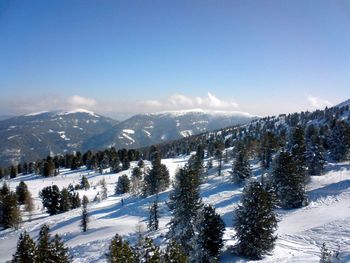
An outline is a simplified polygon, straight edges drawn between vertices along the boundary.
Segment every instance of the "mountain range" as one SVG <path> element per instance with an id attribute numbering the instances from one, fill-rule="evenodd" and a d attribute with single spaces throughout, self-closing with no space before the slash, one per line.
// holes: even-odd
<path id="1" fill-rule="evenodd" d="M 54 155 L 67 153 L 75 151 L 97 150 L 110 147 L 123 148 L 137 148 L 171 140 L 177 139 L 229 126 L 247 123 L 258 117 L 242 112 L 235 112 L 195 110 L 164 112 L 148 114 L 139 114 L 121 122 L 112 119 L 83 109 L 73 111 L 39 112 L 11 118 L 0 121 L 0 166 L 19 163 L 25 161 L 33 161 L 39 158 L 43 158 L 48 155 Z"/>

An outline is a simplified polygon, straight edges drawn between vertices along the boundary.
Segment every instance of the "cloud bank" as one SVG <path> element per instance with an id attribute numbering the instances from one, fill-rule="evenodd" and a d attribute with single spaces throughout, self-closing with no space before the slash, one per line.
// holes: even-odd
<path id="1" fill-rule="evenodd" d="M 199 108 L 203 109 L 216 110 L 233 110 L 238 108 L 238 104 L 233 100 L 228 100 L 228 101 L 220 99 L 208 91 L 207 96 L 203 97 L 196 96 L 192 97 L 182 94 L 174 94 L 162 100 L 148 100 L 139 102 L 138 105 L 145 111 L 170 110 L 177 110 Z"/>
<path id="2" fill-rule="evenodd" d="M 309 104 L 312 108 L 322 109 L 326 107 L 326 106 L 330 106 L 333 104 L 330 101 L 313 96 L 308 96 L 308 100 Z"/>

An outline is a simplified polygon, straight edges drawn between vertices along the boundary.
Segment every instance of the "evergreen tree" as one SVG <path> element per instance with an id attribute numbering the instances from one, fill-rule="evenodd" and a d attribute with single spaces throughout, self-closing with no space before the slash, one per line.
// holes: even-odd
<path id="1" fill-rule="evenodd" d="M 318 138 L 317 140 L 312 142 L 307 145 L 307 148 L 305 156 L 306 160 L 307 171 L 309 175 L 318 175 L 322 174 L 324 167 L 324 166 L 326 162 L 324 154 L 324 149 L 321 144 Z"/>
<path id="2" fill-rule="evenodd" d="M 83 232 L 86 232 L 87 230 L 87 226 L 89 221 L 89 217 L 87 209 L 87 206 L 89 202 L 88 198 L 84 195 L 83 198 L 83 202 L 81 203 L 83 203 L 81 219 L 81 227 Z"/>
<path id="3" fill-rule="evenodd" d="M 130 190 L 130 181 L 127 175 L 123 175 L 119 177 L 116 185 L 115 192 L 117 194 L 121 194 L 128 193 Z"/>
<path id="4" fill-rule="evenodd" d="M 26 185 L 22 180 L 16 188 L 16 192 L 17 198 L 19 204 L 22 205 L 26 202 L 25 201 L 27 198 L 28 193 L 29 193 L 27 185 Z"/>
<path id="5" fill-rule="evenodd" d="M 305 177 L 306 173 L 306 161 L 305 156 L 306 150 L 306 146 L 304 134 L 304 130 L 301 126 L 297 126 L 292 134 L 291 139 L 291 154 L 294 160 L 295 165 L 297 170 L 297 173 L 301 176 Z"/>
<path id="6" fill-rule="evenodd" d="M 2 224 L 4 228 L 12 228 L 18 229 L 19 225 L 21 221 L 21 215 L 17 200 L 17 197 L 15 193 L 11 191 L 4 195 L 2 195 L 1 206 L 1 224 Z"/>
<path id="7" fill-rule="evenodd" d="M 152 239 L 148 237 L 144 238 L 139 244 L 139 248 L 137 250 L 138 252 L 136 256 L 137 260 L 137 262 L 148 263 L 161 263 L 161 256 L 159 248 L 155 245 L 154 244 Z"/>
<path id="8" fill-rule="evenodd" d="M 61 191 L 60 196 L 59 203 L 60 201 L 60 212 L 65 212 L 69 211 L 72 207 L 71 201 L 71 197 L 69 192 L 67 188 L 63 188 Z"/>
<path id="9" fill-rule="evenodd" d="M 201 262 L 218 262 L 221 249 L 223 245 L 223 236 L 225 229 L 225 225 L 219 214 L 216 213 L 214 208 L 209 205 L 205 207 L 201 213 L 201 219 L 199 222 L 199 230 L 198 236 L 196 239 L 197 250 L 193 257 Z"/>
<path id="10" fill-rule="evenodd" d="M 32 212 L 34 209 L 34 205 L 32 196 L 30 192 L 28 190 L 27 196 L 26 194 L 26 198 L 24 202 L 25 207 L 25 211 L 29 213 L 29 221 L 31 220 Z"/>
<path id="11" fill-rule="evenodd" d="M 286 208 L 298 208 L 303 206 L 307 204 L 307 198 L 305 188 L 305 180 L 306 182 L 305 174 L 301 174 L 296 162 L 292 155 L 287 152 L 281 152 L 277 158 L 276 166 L 274 170 L 272 179 L 274 187 L 276 191 L 276 196 L 280 202 L 281 207 Z"/>
<path id="12" fill-rule="evenodd" d="M 152 204 L 149 209 L 149 214 L 148 227 L 150 231 L 154 231 L 158 230 L 159 224 L 159 220 L 158 201 L 158 195 L 157 195 L 155 200 Z"/>
<path id="13" fill-rule="evenodd" d="M 248 161 L 246 151 L 242 147 L 238 149 L 238 153 L 235 161 L 233 167 L 233 173 L 232 171 L 233 177 L 233 181 L 237 183 L 241 183 L 242 182 L 246 179 L 251 177 L 251 172 L 250 165 Z"/>
<path id="14" fill-rule="evenodd" d="M 178 244 L 173 240 L 167 245 L 165 252 L 163 254 L 162 258 L 162 262 L 167 263 L 185 263 L 189 262 L 187 255 L 186 255 Z"/>
<path id="15" fill-rule="evenodd" d="M 134 254 L 128 243 L 128 242 L 122 240 L 122 238 L 117 234 L 116 234 L 111 241 L 109 248 L 109 252 L 107 255 L 107 261 L 110 263 L 136 263 L 135 255 Z"/>
<path id="16" fill-rule="evenodd" d="M 54 176 L 55 166 L 52 160 L 51 159 L 49 160 L 44 162 L 44 164 L 42 174 L 45 177 L 49 177 Z"/>
<path id="17" fill-rule="evenodd" d="M 57 185 L 52 185 L 54 186 L 49 186 L 44 188 L 40 191 L 39 195 L 42 200 L 43 205 L 47 210 L 47 211 L 50 215 L 54 215 L 59 213 L 61 211 L 60 208 L 60 204 L 61 194 Z"/>
<path id="18" fill-rule="evenodd" d="M 169 207 L 173 216 L 170 222 L 170 227 L 167 236 L 169 240 L 176 240 L 183 250 L 188 254 L 192 251 L 193 248 L 191 242 L 195 235 L 198 217 L 199 212 L 202 206 L 199 187 L 200 185 L 200 175 L 198 171 L 189 169 L 190 168 L 186 167 L 179 170 L 176 175 L 176 179 L 174 189 L 170 197 Z"/>
<path id="19" fill-rule="evenodd" d="M 328 139 L 328 143 L 330 150 L 331 156 L 333 160 L 338 162 L 347 160 L 349 158 L 350 140 L 350 129 L 349 125 L 342 121 L 343 122 L 335 122 L 331 128 L 331 133 Z"/>
<path id="20" fill-rule="evenodd" d="M 105 179 L 104 177 L 100 182 L 102 190 L 101 197 L 102 200 L 107 199 L 108 193 Z"/>
<path id="21" fill-rule="evenodd" d="M 165 190 L 168 187 L 170 183 L 169 172 L 165 165 L 161 164 L 161 160 L 160 156 L 158 152 L 157 152 L 153 154 L 152 169 L 147 172 L 144 179 L 145 184 L 144 189 L 143 191 L 145 196 L 147 196 L 155 194 Z"/>
<path id="22" fill-rule="evenodd" d="M 36 262 L 49 262 L 51 263 L 55 262 L 51 260 L 53 256 L 53 246 L 50 240 L 49 228 L 47 225 L 43 225 L 40 230 L 39 234 L 38 243 L 36 249 Z"/>
<path id="23" fill-rule="evenodd" d="M 10 170 L 10 178 L 12 179 L 17 177 L 18 172 L 17 171 L 17 167 L 13 165 L 11 165 Z"/>
<path id="24" fill-rule="evenodd" d="M 51 242 L 52 246 L 52 252 L 51 257 L 49 262 L 62 263 L 68 263 L 72 261 L 72 257 L 69 255 L 67 246 L 66 248 L 61 238 L 58 234 L 56 234 Z"/>
<path id="25" fill-rule="evenodd" d="M 89 184 L 88 180 L 85 175 L 83 175 L 81 181 L 81 189 L 88 190 L 90 188 L 90 184 Z"/>
<path id="26" fill-rule="evenodd" d="M 273 233 L 277 227 L 277 221 L 276 216 L 273 210 L 273 201 L 270 195 L 262 186 L 259 182 L 250 182 L 244 189 L 241 199 L 241 203 L 235 212 L 236 216 L 235 228 L 238 241 L 234 248 L 235 252 L 239 255 L 253 260 L 261 259 L 263 255 L 268 253 L 273 249 L 276 238 Z"/>
<path id="27" fill-rule="evenodd" d="M 33 240 L 26 231 L 20 235 L 17 245 L 17 249 L 15 254 L 13 256 L 12 262 L 15 263 L 33 263 L 37 262 L 36 259 L 36 250 L 35 243 Z"/>

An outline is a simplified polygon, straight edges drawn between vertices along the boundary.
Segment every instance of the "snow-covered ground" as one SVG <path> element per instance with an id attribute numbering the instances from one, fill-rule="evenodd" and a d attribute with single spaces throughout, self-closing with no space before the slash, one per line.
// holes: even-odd
<path id="1" fill-rule="evenodd" d="M 118 177 L 124 174 L 130 175 L 132 169 L 115 174 L 100 174 L 84 169 L 77 171 L 62 170 L 61 175 L 51 178 L 45 178 L 32 175 L 23 176 L 7 181 L 13 190 L 22 179 L 27 184 L 35 200 L 35 210 L 31 221 L 24 215 L 24 221 L 19 230 L 8 229 L 0 232 L 0 263 L 10 260 L 15 250 L 19 234 L 26 229 L 35 240 L 42 224 L 49 224 L 52 234 L 58 233 L 62 236 L 70 250 L 75 262 L 106 262 L 105 257 L 109 244 L 109 240 L 117 233 L 121 234 L 132 243 L 136 240 L 138 231 L 142 230 L 147 232 L 146 227 L 149 204 L 154 200 L 153 196 L 144 199 L 127 195 L 115 195 L 114 190 Z M 340 251 L 339 262 L 350 262 L 350 164 L 345 162 L 340 164 L 329 164 L 324 175 L 312 177 L 308 187 L 310 203 L 308 207 L 292 210 L 277 210 L 280 220 L 277 232 L 278 236 L 275 249 L 271 255 L 264 258 L 261 262 L 319 262 L 321 244 L 325 242 L 330 249 Z M 78 190 L 81 198 L 84 194 L 92 201 L 101 187 L 98 182 L 105 177 L 108 190 L 108 198 L 100 202 L 90 202 L 89 207 L 90 221 L 87 233 L 82 233 L 79 226 L 81 209 L 75 209 L 68 212 L 53 216 L 49 216 L 42 209 L 41 201 L 37 194 L 43 187 L 55 184 L 60 188 L 67 187 L 70 183 L 74 185 L 79 183 L 82 175 L 86 175 L 92 187 L 88 191 Z M 233 211 L 240 199 L 242 188 L 230 182 L 231 164 L 225 164 L 222 176 L 218 177 L 216 168 L 211 169 L 205 177 L 201 187 L 203 202 L 213 204 L 221 215 L 227 227 L 225 235 L 226 244 L 222 256 L 221 262 L 247 262 L 243 259 L 236 258 L 231 255 L 229 247 L 234 244 Z M 165 203 L 171 190 L 159 194 L 161 215 L 159 232 L 149 234 L 159 243 L 164 240 L 164 235 L 167 231 L 166 223 L 170 221 L 170 214 Z M 188 157 L 173 159 L 165 159 L 161 162 L 166 164 L 173 179 L 177 169 L 186 163 Z M 253 172 L 255 176 L 260 176 L 260 170 L 256 165 Z M 124 205 L 120 202 L 123 197 Z M 131 167 L 135 167 L 134 161 Z"/>

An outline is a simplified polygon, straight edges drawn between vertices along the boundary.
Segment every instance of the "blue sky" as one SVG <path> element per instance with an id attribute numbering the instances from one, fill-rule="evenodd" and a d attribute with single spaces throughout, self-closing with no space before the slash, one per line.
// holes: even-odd
<path id="1" fill-rule="evenodd" d="M 77 1 L 30 1 L 0 0 L 0 114 L 18 114 L 32 111 L 74 107 L 83 107 L 103 113 L 114 112 L 134 112 L 168 110 L 187 108 L 208 108 L 220 110 L 238 110 L 263 115 L 319 108 L 350 98 L 350 0 L 280 1 L 137 1 Z"/>

